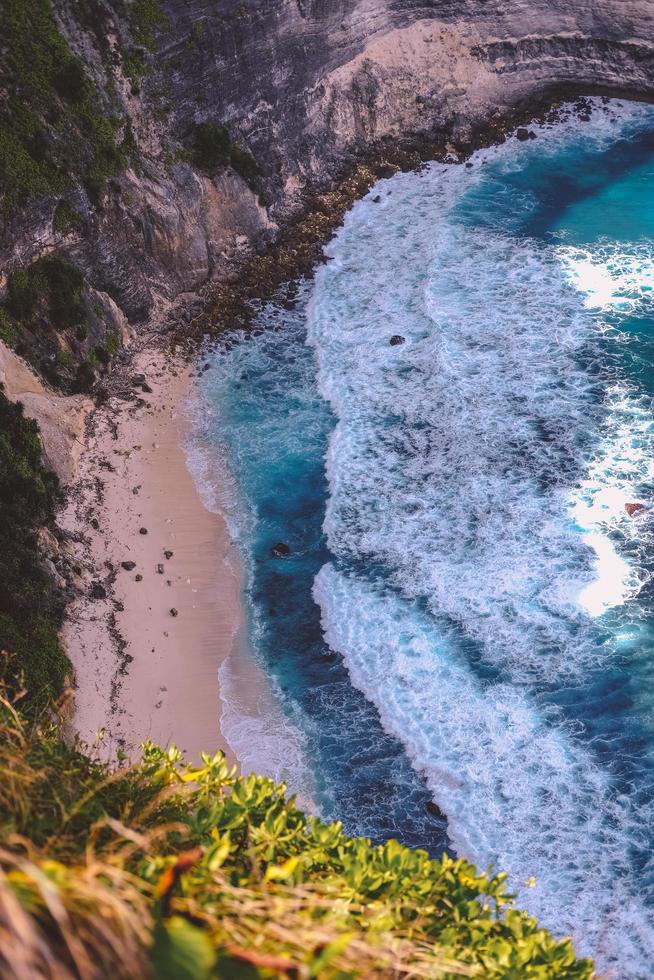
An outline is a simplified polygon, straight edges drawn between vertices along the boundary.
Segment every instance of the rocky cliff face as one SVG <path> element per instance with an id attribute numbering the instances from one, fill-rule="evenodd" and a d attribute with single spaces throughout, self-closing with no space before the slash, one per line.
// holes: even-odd
<path id="1" fill-rule="evenodd" d="M 247 249 L 262 248 L 275 236 L 278 224 L 302 204 L 308 190 L 328 187 L 348 162 L 386 143 L 436 136 L 466 143 L 487 120 L 533 99 L 568 87 L 646 97 L 654 90 L 654 4 L 637 0 L 513 0 L 264 0 L 161 0 L 157 7 L 154 0 L 54 0 L 58 27 L 101 91 L 111 93 L 110 103 L 129 121 L 136 149 L 129 168 L 109 179 L 94 206 L 82 186 L 73 186 L 58 197 L 38 196 L 6 222 L 0 255 L 5 273 L 55 248 L 85 271 L 90 285 L 113 299 L 132 324 L 143 320 L 181 293 L 197 291 L 207 280 L 224 275 Z M 230 127 L 232 139 L 252 153 L 262 173 L 247 183 L 228 165 L 202 171 L 193 163 L 192 146 L 198 122 Z M 72 227 L 52 229 L 56 203 L 63 197 L 82 219 Z M 149 15 L 147 40 L 135 24 L 135 11 Z"/>

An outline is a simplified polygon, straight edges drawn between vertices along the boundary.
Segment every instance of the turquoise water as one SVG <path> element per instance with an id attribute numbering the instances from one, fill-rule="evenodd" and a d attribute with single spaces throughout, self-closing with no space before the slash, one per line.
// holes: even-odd
<path id="1" fill-rule="evenodd" d="M 349 830 L 379 838 L 391 835 L 437 852 L 444 847 L 507 871 L 519 901 L 557 933 L 572 932 L 579 951 L 593 954 L 609 976 L 636 978 L 654 975 L 654 818 L 654 634 L 652 522 L 654 426 L 654 109 L 598 100 L 588 124 L 569 119 L 538 129 L 538 139 L 478 152 L 467 166 L 435 165 L 381 182 L 349 213 L 314 281 L 262 310 L 254 336 L 233 339 L 216 352 L 203 382 L 202 436 L 225 454 L 238 492 L 229 514 L 247 562 L 251 644 L 274 682 L 314 779 L 313 802 L 326 816 L 342 818 Z M 272 553 L 278 541 L 290 546 L 286 558 Z M 430 800 L 446 815 L 445 828 Z"/>

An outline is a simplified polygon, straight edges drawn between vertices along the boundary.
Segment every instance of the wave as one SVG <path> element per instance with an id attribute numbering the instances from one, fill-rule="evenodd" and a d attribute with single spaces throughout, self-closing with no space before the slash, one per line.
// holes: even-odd
<path id="1" fill-rule="evenodd" d="M 558 235 L 531 235 L 540 206 L 538 181 L 585 166 L 594 181 L 593 156 L 651 126 L 651 108 L 598 102 L 582 136 L 571 122 L 539 131 L 537 142 L 507 145 L 473 155 L 470 168 L 439 165 L 381 182 L 349 214 L 317 276 L 309 311 L 309 339 L 319 362 L 319 389 L 338 419 L 326 458 L 330 493 L 324 529 L 334 560 L 319 573 L 315 588 L 327 640 L 343 657 L 354 682 L 378 708 L 385 728 L 402 740 L 416 768 L 425 774 L 458 850 L 480 863 L 507 869 L 521 902 L 555 930 L 572 932 L 581 950 L 594 953 L 603 967 L 620 962 L 621 976 L 646 976 L 654 960 L 654 940 L 647 907 L 654 877 L 647 841 L 651 841 L 652 754 L 639 755 L 614 719 L 593 717 L 590 706 L 598 691 L 625 690 L 627 651 L 649 641 L 647 632 L 653 443 L 650 396 L 624 370 L 626 315 L 653 315 L 648 291 L 654 257 L 651 245 L 573 248 Z M 642 705 L 615 708 L 626 728 L 647 714 Z M 642 519 L 633 519 L 625 505 L 643 501 Z"/>

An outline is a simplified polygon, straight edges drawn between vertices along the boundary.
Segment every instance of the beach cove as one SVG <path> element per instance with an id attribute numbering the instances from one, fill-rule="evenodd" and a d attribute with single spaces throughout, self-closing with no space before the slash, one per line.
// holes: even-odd
<path id="1" fill-rule="evenodd" d="M 480 865 L 507 868 L 522 905 L 608 966 L 619 959 L 634 977 L 650 957 L 649 874 L 643 860 L 649 780 L 646 694 L 635 698 L 627 661 L 647 684 L 647 522 L 628 509 L 648 494 L 647 360 L 649 270 L 647 214 L 632 256 L 633 227 L 621 218 L 621 195 L 649 177 L 651 109 L 594 100 L 583 134 L 572 110 L 469 158 L 469 166 L 438 164 L 380 181 L 348 214 L 315 278 L 286 287 L 258 313 L 251 330 L 225 333 L 192 369 L 144 350 L 129 365 L 130 397 L 114 396 L 92 416 L 87 435 L 89 465 L 69 498 L 70 529 L 86 574 L 84 595 L 72 608 L 65 634 L 85 706 L 78 725 L 87 742 L 105 728 L 104 746 L 133 755 L 146 737 L 196 753 L 211 739 L 244 768 L 279 777 L 325 818 L 344 820 L 348 832 L 466 856 Z M 615 211 L 617 245 L 608 248 L 591 206 L 595 199 Z M 592 900 L 585 885 L 588 854 L 595 870 Z M 579 826 L 589 829 L 580 852 Z"/>

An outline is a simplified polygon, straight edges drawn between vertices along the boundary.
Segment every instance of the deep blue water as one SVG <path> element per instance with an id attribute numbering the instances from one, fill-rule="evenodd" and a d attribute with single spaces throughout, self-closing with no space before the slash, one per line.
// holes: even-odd
<path id="1" fill-rule="evenodd" d="M 654 787 L 654 562 L 651 509 L 654 495 L 654 109 L 597 101 L 591 123 L 568 121 L 539 130 L 538 140 L 478 152 L 469 167 L 440 165 L 380 182 L 348 215 L 314 281 L 262 310 L 256 334 L 221 345 L 203 381 L 203 437 L 226 453 L 239 496 L 231 517 L 247 564 L 251 645 L 275 683 L 284 709 L 301 738 L 318 809 L 356 833 L 400 839 L 438 852 L 446 843 L 444 827 L 427 805 L 432 799 L 447 816 L 450 847 L 479 863 L 507 870 L 520 902 L 557 933 L 572 932 L 579 950 L 593 954 L 609 975 L 634 978 L 654 975 L 654 887 L 652 794 Z M 290 546 L 287 558 L 273 555 L 278 541 Z"/>

